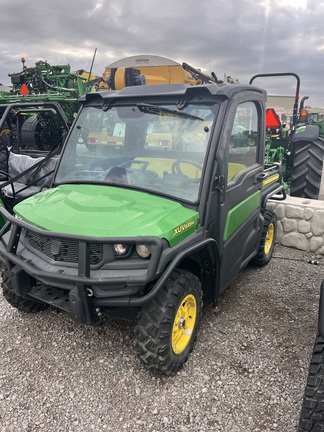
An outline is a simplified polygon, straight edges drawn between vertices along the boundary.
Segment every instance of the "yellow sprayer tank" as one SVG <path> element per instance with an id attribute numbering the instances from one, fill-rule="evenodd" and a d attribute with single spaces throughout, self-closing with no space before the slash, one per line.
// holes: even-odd
<path id="1" fill-rule="evenodd" d="M 195 85 L 197 82 L 190 73 L 183 69 L 182 65 L 170 59 L 164 57 L 152 55 L 136 55 L 119 60 L 106 67 L 103 76 L 104 83 L 102 83 L 101 87 L 111 87 L 109 84 L 110 80 L 109 77 L 114 77 L 113 81 L 115 89 L 119 90 L 123 88 L 127 85 L 125 81 L 126 73 L 125 75 L 126 69 L 132 68 L 139 71 L 141 75 L 145 76 L 146 85 L 161 84 L 168 84 L 183 83 Z"/>

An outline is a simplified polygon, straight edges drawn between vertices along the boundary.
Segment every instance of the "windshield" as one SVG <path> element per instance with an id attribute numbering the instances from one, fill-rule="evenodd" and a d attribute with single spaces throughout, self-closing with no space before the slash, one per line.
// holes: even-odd
<path id="1" fill-rule="evenodd" d="M 160 106 L 142 103 L 130 106 L 92 107 L 85 107 L 77 120 L 61 158 L 54 184 L 75 183 L 96 183 L 134 188 L 170 196 L 193 203 L 198 200 L 200 186 L 210 134 L 216 111 L 216 105 L 188 105 L 180 111 L 175 104 Z"/>

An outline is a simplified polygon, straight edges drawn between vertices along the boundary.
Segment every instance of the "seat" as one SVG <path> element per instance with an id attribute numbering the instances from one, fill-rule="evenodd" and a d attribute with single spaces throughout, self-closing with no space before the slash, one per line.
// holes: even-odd
<path id="1" fill-rule="evenodd" d="M 51 181 L 57 160 L 57 157 L 53 157 L 46 159 L 43 164 L 44 157 L 37 158 L 33 158 L 27 155 L 16 154 L 11 152 L 10 151 L 8 161 L 8 174 L 7 172 L 8 181 L 0 181 L 1 195 L 9 198 L 13 198 L 19 200 L 33 195 L 43 189 L 50 186 Z M 33 171 L 32 167 L 36 167 Z"/>
<path id="2" fill-rule="evenodd" d="M 105 179 L 105 181 L 110 182 L 116 184 L 123 184 L 127 185 L 128 183 L 127 172 L 125 168 L 123 167 L 112 167 L 108 173 Z"/>

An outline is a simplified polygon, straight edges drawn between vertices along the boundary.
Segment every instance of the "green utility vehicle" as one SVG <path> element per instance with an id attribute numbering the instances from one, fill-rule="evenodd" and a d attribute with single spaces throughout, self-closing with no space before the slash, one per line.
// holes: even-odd
<path id="1" fill-rule="evenodd" d="M 75 321 L 89 324 L 98 322 L 104 313 L 123 318 L 135 320 L 135 350 L 146 367 L 154 373 L 175 374 L 188 358 L 198 331 L 203 300 L 217 308 L 220 293 L 233 282 L 240 269 L 251 263 L 260 266 L 267 264 L 272 256 L 276 231 L 276 216 L 266 208 L 268 199 L 285 199 L 279 164 L 264 165 L 266 92 L 251 85 L 210 84 L 193 86 L 181 84 L 127 87 L 120 91 L 106 91 L 86 94 L 82 99 L 82 107 L 69 133 L 58 162 L 51 187 L 23 201 L 14 207 L 14 217 L 2 208 L 1 213 L 8 221 L 0 232 L 0 257 L 5 267 L 3 275 L 3 294 L 10 304 L 24 312 L 38 312 L 50 306 L 67 311 Z"/>

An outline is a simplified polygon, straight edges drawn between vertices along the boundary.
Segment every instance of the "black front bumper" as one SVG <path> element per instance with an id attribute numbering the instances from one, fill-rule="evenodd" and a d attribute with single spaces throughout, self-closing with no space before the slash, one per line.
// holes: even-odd
<path id="1" fill-rule="evenodd" d="M 129 238 L 103 238 L 74 235 L 51 232 L 40 229 L 10 215 L 5 209 L 0 207 L 0 212 L 8 221 L 0 232 L 0 259 L 7 267 L 13 288 L 17 295 L 50 304 L 69 312 L 76 321 L 90 323 L 97 321 L 100 314 L 100 308 L 129 307 L 140 307 L 152 300 L 163 286 L 172 272 L 184 258 L 206 248 L 214 255 L 218 252 L 215 240 L 211 238 L 203 238 L 203 231 L 199 230 L 188 238 L 172 248 L 165 247 L 166 243 L 157 237 L 149 236 L 141 236 Z M 77 242 L 78 246 L 78 264 L 73 266 L 60 263 L 54 263 L 28 249 L 20 240 L 26 231 L 30 231 L 39 235 L 53 238 L 59 241 L 67 239 Z M 145 244 L 149 246 L 151 253 L 150 259 L 144 260 L 140 259 L 135 263 L 127 259 L 119 261 L 119 265 L 114 261 L 103 268 L 97 267 L 90 264 L 90 243 L 114 244 L 121 242 L 127 244 Z"/>
<path id="2" fill-rule="evenodd" d="M 127 306 L 140 306 L 150 300 L 152 296 L 151 292 L 145 295 L 144 291 L 148 284 L 157 278 L 157 271 L 163 249 L 163 241 L 157 237 L 143 237 L 111 238 L 73 235 L 46 231 L 35 227 L 9 214 L 5 209 L 1 208 L 0 211 L 8 221 L 0 232 L 0 258 L 5 264 L 9 271 L 12 287 L 18 295 L 54 305 L 62 309 L 68 310 L 77 321 L 86 322 L 91 322 L 95 321 L 100 307 Z M 135 260 L 112 260 L 103 266 L 91 264 L 90 253 L 90 245 L 97 244 L 110 245 L 121 242 L 125 244 L 145 244 L 150 247 L 151 255 L 150 259 L 146 260 L 139 258 Z M 56 262 L 29 247 L 20 240 L 30 231 L 38 236 L 54 239 L 58 244 L 62 241 L 72 241 L 77 244 L 78 260 L 76 264 Z"/>

